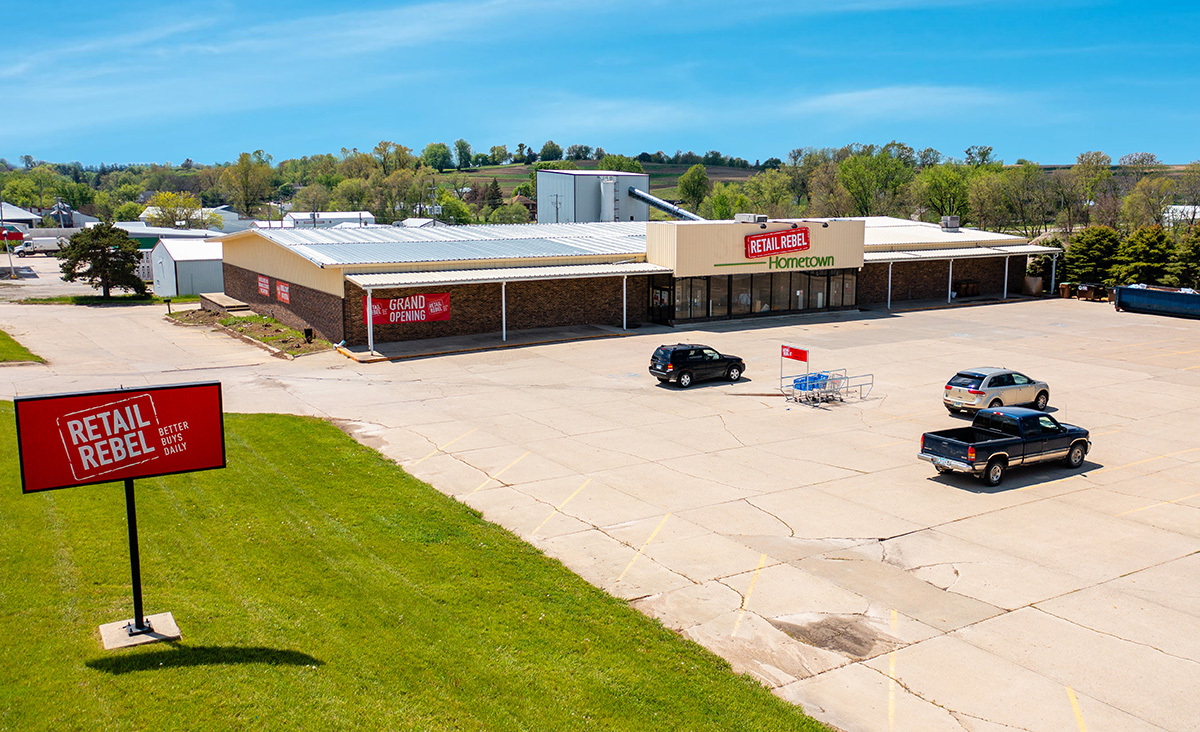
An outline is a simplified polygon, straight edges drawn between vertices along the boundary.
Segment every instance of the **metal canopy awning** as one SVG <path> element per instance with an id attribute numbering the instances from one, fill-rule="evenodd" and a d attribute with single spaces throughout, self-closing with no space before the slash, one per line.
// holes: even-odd
<path id="1" fill-rule="evenodd" d="M 1037 255 L 1041 254 L 1052 255 L 1061 254 L 1059 249 L 1029 244 L 1007 246 L 985 247 L 970 247 L 937 249 L 890 251 L 864 251 L 864 263 L 887 263 L 929 261 L 993 257 L 1003 257 L 1019 255 Z"/>
<path id="2" fill-rule="evenodd" d="M 643 262 L 627 263 L 498 268 L 488 269 L 453 270 L 346 275 L 346 280 L 364 289 L 381 289 L 443 285 L 457 285 L 562 279 L 570 279 L 659 274 L 671 274 L 670 268 Z"/>

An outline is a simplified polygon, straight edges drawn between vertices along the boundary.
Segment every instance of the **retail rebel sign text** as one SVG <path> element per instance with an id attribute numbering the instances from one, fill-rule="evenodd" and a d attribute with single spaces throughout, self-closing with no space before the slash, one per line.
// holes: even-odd
<path id="1" fill-rule="evenodd" d="M 749 259 L 760 258 L 785 253 L 808 250 L 810 246 L 809 230 L 806 226 L 778 231 L 744 236 L 745 256 Z"/>
<path id="2" fill-rule="evenodd" d="M 221 392 L 219 381 L 181 385 L 18 398 L 14 401 L 23 489 L 26 493 L 65 487 L 225 467 Z"/>
<path id="3" fill-rule="evenodd" d="M 435 294 L 419 294 L 401 298 L 375 298 L 371 300 L 372 305 L 371 322 L 375 324 L 391 324 L 436 321 L 445 321 L 450 319 L 450 293 L 437 293 Z M 363 323 L 367 324 L 367 298 L 364 294 L 363 305 Z"/>

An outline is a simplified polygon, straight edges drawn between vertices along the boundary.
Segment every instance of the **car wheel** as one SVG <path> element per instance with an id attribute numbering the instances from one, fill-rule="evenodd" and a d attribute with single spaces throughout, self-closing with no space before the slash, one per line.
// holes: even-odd
<path id="1" fill-rule="evenodd" d="M 23 252 L 17 252 L 17 256 L 20 258 L 24 258 L 26 255 L 26 253 L 22 251 Z"/>
<path id="2" fill-rule="evenodd" d="M 734 382 L 738 381 L 741 377 L 742 371 L 741 367 L 734 365 L 736 366 L 731 366 L 727 374 L 728 381 Z"/>
<path id="3" fill-rule="evenodd" d="M 679 374 L 677 382 L 680 388 L 687 388 L 691 386 L 693 382 L 693 376 L 689 371 L 684 371 Z"/>
<path id="4" fill-rule="evenodd" d="M 1039 411 L 1044 411 L 1048 404 L 1048 393 L 1044 391 L 1040 391 L 1037 396 L 1034 402 L 1034 407 Z"/>
<path id="5" fill-rule="evenodd" d="M 1072 468 L 1078 468 L 1083 464 L 1086 453 L 1085 445 L 1081 442 L 1077 442 L 1071 446 L 1066 459 L 1066 463 Z"/>
<path id="6" fill-rule="evenodd" d="M 992 408 L 992 409 L 1003 406 L 1003 402 L 998 398 L 994 399 L 988 404 L 988 408 Z"/>
<path id="7" fill-rule="evenodd" d="M 984 482 L 989 486 L 997 486 L 1002 482 L 1006 471 L 1006 467 L 1003 461 L 999 459 L 994 459 L 988 463 L 983 476 Z"/>

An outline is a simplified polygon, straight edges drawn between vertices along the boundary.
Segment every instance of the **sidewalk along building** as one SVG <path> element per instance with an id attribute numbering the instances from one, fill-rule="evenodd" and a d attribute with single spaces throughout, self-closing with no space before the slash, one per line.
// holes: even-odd
<path id="1" fill-rule="evenodd" d="M 590 324 L 623 327 L 642 322 L 676 324 L 844 309 L 872 303 L 978 295 L 1001 298 L 1020 290 L 1028 255 L 1056 252 L 1010 236 L 882 217 L 844 219 L 774 220 L 748 215 L 732 221 L 611 222 L 414 228 L 358 227 L 347 229 L 254 229 L 223 236 L 225 294 L 296 327 L 311 327 L 328 340 L 358 345 L 456 335 L 499 333 L 505 339 L 508 330 Z"/>

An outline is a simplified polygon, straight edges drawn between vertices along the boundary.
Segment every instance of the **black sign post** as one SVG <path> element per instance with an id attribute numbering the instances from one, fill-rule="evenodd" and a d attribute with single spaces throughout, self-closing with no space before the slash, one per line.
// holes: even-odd
<path id="1" fill-rule="evenodd" d="M 136 512 L 134 496 L 134 483 L 132 477 L 124 480 L 126 502 L 132 587 L 134 606 L 134 616 L 132 624 L 126 627 L 130 636 L 151 631 L 150 624 L 144 619 L 140 575 L 140 559 L 139 555 Z"/>

